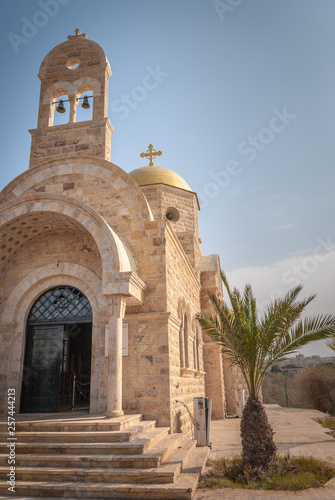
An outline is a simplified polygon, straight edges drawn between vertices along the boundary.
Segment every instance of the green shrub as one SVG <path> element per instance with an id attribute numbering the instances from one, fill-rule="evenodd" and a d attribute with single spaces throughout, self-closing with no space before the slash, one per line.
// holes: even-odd
<path id="1" fill-rule="evenodd" d="M 220 488 L 224 487 L 254 489 L 277 490 L 290 490 L 295 491 L 304 489 L 321 487 L 333 477 L 335 476 L 335 469 L 327 462 L 310 457 L 291 457 L 288 454 L 284 457 L 277 457 L 275 462 L 269 471 L 265 471 L 260 469 L 252 470 L 244 465 L 241 455 L 230 459 L 221 458 L 209 461 L 210 468 L 207 473 L 200 483 L 200 487 L 205 488 Z"/>

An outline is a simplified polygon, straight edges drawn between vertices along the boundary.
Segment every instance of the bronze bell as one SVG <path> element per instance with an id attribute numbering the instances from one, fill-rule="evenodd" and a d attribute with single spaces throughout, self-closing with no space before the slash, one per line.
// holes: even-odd
<path id="1" fill-rule="evenodd" d="M 59 100 L 58 106 L 56 107 L 56 111 L 60 113 L 64 113 L 66 110 L 64 106 L 63 100 Z"/>
<path id="2" fill-rule="evenodd" d="M 90 107 L 90 105 L 88 101 L 88 97 L 86 96 L 84 96 L 82 106 L 81 104 L 82 108 L 87 109 L 91 108 Z"/>

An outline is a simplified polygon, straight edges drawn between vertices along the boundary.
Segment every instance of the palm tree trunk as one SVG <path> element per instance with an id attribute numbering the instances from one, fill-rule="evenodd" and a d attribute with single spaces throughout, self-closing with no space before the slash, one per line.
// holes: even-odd
<path id="1" fill-rule="evenodd" d="M 242 450 L 244 463 L 252 468 L 256 468 L 260 467 L 264 469 L 268 469 L 274 461 L 277 449 L 273 439 L 273 431 L 270 425 L 262 402 L 257 397 L 249 397 L 246 405 L 243 411 L 241 425 Z"/>

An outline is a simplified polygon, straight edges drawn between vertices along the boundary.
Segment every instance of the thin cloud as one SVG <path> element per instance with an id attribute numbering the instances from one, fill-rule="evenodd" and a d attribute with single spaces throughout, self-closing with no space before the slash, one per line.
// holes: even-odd
<path id="1" fill-rule="evenodd" d="M 323 247 L 317 243 L 315 249 L 304 255 L 296 256 L 276 262 L 268 266 L 253 266 L 236 269 L 227 273 L 228 280 L 232 288 L 243 290 L 247 283 L 251 284 L 259 309 L 263 310 L 269 302 L 279 297 L 283 297 L 290 289 L 299 284 L 304 285 L 301 294 L 301 298 L 316 294 L 316 298 L 309 305 L 306 311 L 306 316 L 313 316 L 319 314 L 335 313 L 335 282 L 332 278 L 335 274 L 335 246 Z M 325 344 L 325 340 L 312 344 L 301 350 L 305 355 L 318 354 L 325 356 L 332 356 L 332 351 Z"/>
<path id="2" fill-rule="evenodd" d="M 261 201 L 271 201 L 279 198 L 279 195 L 274 195 L 270 196 L 261 198 Z"/>
<path id="3" fill-rule="evenodd" d="M 284 231 L 295 229 L 293 228 L 297 227 L 297 224 L 293 223 L 289 223 L 291 224 L 285 224 L 277 226 L 277 228 L 281 230 L 286 230 Z"/>

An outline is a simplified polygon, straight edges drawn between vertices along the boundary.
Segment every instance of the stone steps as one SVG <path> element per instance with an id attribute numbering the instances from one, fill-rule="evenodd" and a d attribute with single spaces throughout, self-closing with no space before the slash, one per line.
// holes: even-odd
<path id="1" fill-rule="evenodd" d="M 15 493 L 8 491 L 8 434 L 4 425 L 0 425 L 0 494 L 6 497 L 25 498 L 81 498 L 101 499 L 105 498 L 144 499 L 192 499 L 203 466 L 208 454 L 208 448 L 196 448 L 195 440 L 186 438 L 181 434 L 169 434 L 169 428 L 155 427 L 155 422 L 141 420 L 141 415 L 124 416 L 119 419 L 104 419 L 103 417 L 75 416 L 70 415 L 29 417 L 19 416 L 15 436 Z"/>
<path id="2" fill-rule="evenodd" d="M 142 414 L 125 415 L 121 417 L 110 419 L 103 416 L 95 416 L 87 415 L 84 419 L 82 414 L 65 413 L 67 414 L 57 414 L 57 418 L 49 417 L 44 414 L 37 414 L 32 418 L 31 416 L 27 417 L 23 414 L 17 416 L 15 427 L 16 432 L 21 432 L 34 431 L 39 433 L 44 431 L 53 432 L 70 432 L 74 430 L 78 432 L 95 431 L 120 431 L 135 426 L 144 424 L 142 418 Z M 7 433 L 8 429 L 8 425 L 7 421 L 0 421 L 0 433 Z"/>
<path id="3" fill-rule="evenodd" d="M 89 486 L 85 483 L 77 482 L 48 482 L 28 481 L 24 482 L 20 481 L 15 488 L 15 499 L 25 495 L 29 497 L 38 498 L 42 496 L 47 498 L 60 497 L 64 497 L 100 499 L 139 499 L 170 500 L 174 499 L 183 500 L 191 500 L 195 492 L 198 480 L 198 474 L 183 474 L 172 484 L 149 484 L 141 485 L 114 483 L 90 483 Z M 0 480 L 0 493 L 5 494 L 8 484 Z M 14 498 L 12 493 L 11 498 Z"/>
<path id="4" fill-rule="evenodd" d="M 99 481 L 104 482 L 146 483 L 150 484 L 161 483 L 173 483 L 179 475 L 182 469 L 188 466 L 191 456 L 194 451 L 196 444 L 195 440 L 184 440 L 181 446 L 171 452 L 171 449 L 167 461 L 159 467 L 149 468 L 132 468 L 111 467 L 105 468 L 110 464 L 110 460 L 106 460 L 99 464 L 95 462 L 89 464 L 85 457 L 70 456 L 60 457 L 55 463 L 54 456 L 44 456 L 33 462 L 31 456 L 26 458 L 24 462 L 18 458 L 16 462 L 16 479 L 20 481 L 55 481 L 59 480 L 89 482 Z M 0 479 L 6 479 L 8 471 L 7 465 L 0 465 Z M 66 458 L 62 462 L 61 458 Z M 48 466 L 52 463 L 52 467 Z"/>
<path id="5" fill-rule="evenodd" d="M 144 433 L 141 439 L 136 439 L 129 442 L 108 442 L 103 440 L 98 442 L 86 442 L 86 432 L 81 434 L 82 438 L 81 442 L 47 442 L 43 441 L 39 442 L 40 436 L 40 432 L 30 441 L 20 442 L 19 439 L 20 434 L 17 432 L 16 453 L 21 454 L 89 454 L 93 455 L 100 454 L 124 454 L 131 455 L 142 454 L 149 450 L 157 441 L 168 435 L 169 428 L 154 428 Z M 6 452 L 6 444 L 0 444 L 0 453 L 3 454 Z M 85 442 L 82 442 L 84 438 Z"/>
<path id="6" fill-rule="evenodd" d="M 16 454 L 16 465 L 25 466 L 31 465 L 35 467 L 44 467 L 52 464 L 56 467 L 70 467 L 74 465 L 77 467 L 92 467 L 135 468 L 152 468 L 159 467 L 181 445 L 183 436 L 180 434 L 170 434 L 153 446 L 150 451 L 144 454 L 130 455 L 110 455 L 106 454 L 100 455 L 82 455 L 62 454 L 58 455 L 52 454 Z M 0 466 L 7 466 L 8 454 L 0 454 Z"/>
<path id="7" fill-rule="evenodd" d="M 75 482 L 71 481 L 49 481 L 19 480 L 16 486 L 14 495 L 16 500 L 24 500 L 32 498 L 40 498 L 40 500 L 46 500 L 49 498 L 63 498 L 74 499 L 79 497 L 95 499 L 96 500 L 105 498 L 118 499 L 137 499 L 170 500 L 174 499 L 185 500 L 192 500 L 194 494 L 204 465 L 207 459 L 209 450 L 208 448 L 193 448 L 191 453 L 187 460 L 188 464 L 172 482 L 163 481 L 164 477 L 152 483 L 135 481 L 121 482 L 109 482 L 103 483 L 100 478 L 100 482 L 83 482 L 78 479 Z M 5 498 L 13 498 L 13 493 L 6 494 L 8 485 L 6 481 L 0 479 L 0 493 Z M 171 464 L 166 464 L 166 471 Z M 156 474 L 160 469 L 156 469 Z"/>
<path id="8" fill-rule="evenodd" d="M 83 432 L 85 432 L 85 442 L 101 443 L 114 442 L 129 442 L 134 440 L 145 431 L 154 429 L 156 424 L 155 421 L 142 421 L 130 429 L 126 430 L 111 431 L 109 430 L 97 430 L 93 431 L 89 430 L 69 431 L 38 431 L 38 442 L 53 443 L 51 442 L 78 443 L 83 442 Z M 36 439 L 36 435 L 31 431 L 25 431 L 17 430 L 15 436 L 20 443 L 34 442 Z M 0 442 L 7 440 L 8 432 L 0 432 Z"/>

